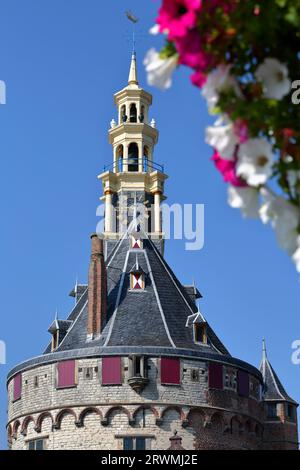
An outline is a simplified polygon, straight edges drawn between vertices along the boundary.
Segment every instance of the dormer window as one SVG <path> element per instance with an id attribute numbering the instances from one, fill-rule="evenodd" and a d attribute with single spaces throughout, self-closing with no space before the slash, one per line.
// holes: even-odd
<path id="1" fill-rule="evenodd" d="M 54 351 L 57 349 L 59 342 L 59 330 L 57 330 L 53 332 L 52 337 L 51 350 Z"/>
<path id="2" fill-rule="evenodd" d="M 57 313 L 55 319 L 51 325 L 48 330 L 51 335 L 52 335 L 51 344 L 51 352 L 56 351 L 63 339 L 66 335 L 72 323 L 72 321 L 68 320 L 59 320 L 57 317 Z"/>
<path id="3" fill-rule="evenodd" d="M 202 343 L 206 344 L 207 342 L 207 330 L 205 321 L 200 323 L 194 323 L 194 339 L 196 343 Z"/>
<path id="4" fill-rule="evenodd" d="M 145 274 L 143 270 L 140 266 L 138 260 L 138 255 L 136 255 L 136 262 L 135 264 L 130 271 L 130 289 L 136 291 L 140 291 L 144 289 L 145 287 Z"/>
<path id="5" fill-rule="evenodd" d="M 142 249 L 143 245 L 143 243 L 141 239 L 137 237 L 133 236 L 131 236 L 131 248 L 134 249 Z"/>
<path id="6" fill-rule="evenodd" d="M 130 273 L 131 279 L 131 289 L 134 290 L 143 290 L 145 286 L 144 277 L 144 273 L 140 272 L 136 272 L 134 273 Z"/>

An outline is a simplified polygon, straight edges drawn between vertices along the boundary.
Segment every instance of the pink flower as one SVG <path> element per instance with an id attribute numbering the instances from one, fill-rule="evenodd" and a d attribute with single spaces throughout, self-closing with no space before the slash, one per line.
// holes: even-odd
<path id="1" fill-rule="evenodd" d="M 202 88 L 205 84 L 207 80 L 207 76 L 202 72 L 199 70 L 198 70 L 192 74 L 190 78 L 192 83 L 196 86 L 200 88 Z"/>
<path id="2" fill-rule="evenodd" d="M 203 69 L 207 67 L 210 61 L 208 55 L 202 50 L 201 45 L 201 40 L 199 31 L 195 28 L 187 32 L 187 33 L 184 37 L 176 39 L 175 42 L 176 48 L 179 54 L 179 63 L 190 67 L 196 69 Z"/>
<path id="3" fill-rule="evenodd" d="M 247 186 L 245 182 L 240 178 L 236 175 L 236 161 L 222 159 L 217 151 L 216 150 L 212 158 L 214 162 L 216 167 L 223 176 L 225 182 L 227 182 L 236 187 L 245 187 Z"/>
<path id="4" fill-rule="evenodd" d="M 249 139 L 249 135 L 247 123 L 246 121 L 241 119 L 237 119 L 234 123 L 233 127 L 235 135 L 239 138 L 239 142 L 242 144 L 248 141 Z"/>
<path id="5" fill-rule="evenodd" d="M 196 26 L 197 20 L 197 15 L 201 8 L 202 0 L 163 0 L 163 3 L 159 11 L 159 15 L 157 21 L 160 27 L 160 32 L 168 31 L 168 39 L 171 40 L 185 36 L 188 30 Z"/>

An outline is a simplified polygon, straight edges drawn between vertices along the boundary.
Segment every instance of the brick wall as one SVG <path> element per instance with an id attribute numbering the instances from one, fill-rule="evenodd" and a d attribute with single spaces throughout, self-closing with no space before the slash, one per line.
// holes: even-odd
<path id="1" fill-rule="evenodd" d="M 164 386 L 159 383 L 159 358 L 149 358 L 149 383 L 141 393 L 137 393 L 127 384 L 128 374 L 128 358 L 123 358 L 123 386 L 101 386 L 101 359 L 92 359 L 78 360 L 78 383 L 76 388 L 56 390 L 56 364 L 44 365 L 27 371 L 22 374 L 22 399 L 13 403 L 13 380 L 8 385 L 9 404 L 8 409 L 8 430 L 12 449 L 26 449 L 30 439 L 44 438 L 48 449 L 121 449 L 123 435 L 136 436 L 147 436 L 152 449 L 167 449 L 170 445 L 170 438 L 176 429 L 181 438 L 184 449 L 217 449 L 221 448 L 234 449 L 257 449 L 262 447 L 262 441 L 264 414 L 260 403 L 253 399 L 239 398 L 236 392 L 208 390 L 208 380 L 207 363 L 197 360 L 182 360 L 182 383 L 178 386 Z M 93 368 L 92 379 L 85 379 L 83 371 L 87 367 Z M 191 369 L 199 370 L 197 382 L 192 380 Z M 39 386 L 34 386 L 37 379 Z"/>

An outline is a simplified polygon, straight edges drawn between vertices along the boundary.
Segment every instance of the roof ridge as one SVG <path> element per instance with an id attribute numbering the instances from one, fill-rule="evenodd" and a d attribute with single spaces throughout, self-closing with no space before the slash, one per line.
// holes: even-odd
<path id="1" fill-rule="evenodd" d="M 161 303 L 155 282 L 150 263 L 146 250 L 143 250 L 150 277 L 152 282 L 153 288 L 157 301 L 159 309 L 160 312 L 162 317 L 163 323 L 165 327 L 166 332 L 171 344 L 175 349 L 177 347 L 176 346 L 173 340 L 167 324 L 166 320 Z"/>
<path id="2" fill-rule="evenodd" d="M 129 257 L 130 252 L 128 249 L 127 251 L 122 272 L 122 274 L 117 297 L 114 312 L 112 316 L 112 320 L 110 326 L 109 325 L 109 330 L 103 346 L 106 347 L 111 337 L 111 335 L 115 321 L 120 301 L 121 294 L 124 282 L 125 275 Z"/>
<path id="3" fill-rule="evenodd" d="M 175 274 L 168 265 L 165 261 L 161 254 L 154 244 L 150 238 L 149 239 L 150 243 L 154 249 L 160 261 L 164 267 L 173 283 L 176 288 L 186 304 L 192 313 L 192 314 L 195 313 L 191 307 L 191 306 L 187 300 L 186 296 L 185 295 L 179 287 L 177 283 L 176 281 L 175 283 L 174 277 L 176 277 Z"/>

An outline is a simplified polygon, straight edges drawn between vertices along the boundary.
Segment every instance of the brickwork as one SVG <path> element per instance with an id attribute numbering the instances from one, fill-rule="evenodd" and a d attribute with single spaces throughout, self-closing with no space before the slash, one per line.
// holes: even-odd
<path id="1" fill-rule="evenodd" d="M 159 371 L 159 358 L 149 358 L 149 384 L 139 395 L 127 384 L 128 374 L 128 358 L 124 356 L 122 360 L 123 376 L 123 386 L 102 386 L 100 382 L 101 372 L 101 359 L 83 359 L 78 361 L 78 382 L 75 388 L 56 390 L 56 363 L 35 368 L 22 374 L 22 398 L 16 402 L 12 402 L 13 394 L 13 380 L 8 384 L 9 410 L 8 440 L 13 449 L 26 449 L 30 440 L 44 438 L 48 449 L 122 449 L 124 436 L 147 436 L 148 446 L 154 449 L 167 449 L 170 445 L 170 438 L 177 429 L 182 439 L 182 446 L 186 449 L 226 448 L 233 449 L 245 448 L 257 449 L 262 447 L 263 415 L 261 404 L 252 398 L 247 399 L 238 397 L 237 392 L 208 390 L 207 364 L 202 361 L 182 359 L 182 383 L 178 386 L 165 386 L 160 384 Z M 86 379 L 82 373 L 85 367 L 93 367 L 92 379 Z M 197 381 L 193 381 L 192 368 L 199 371 Z"/>

